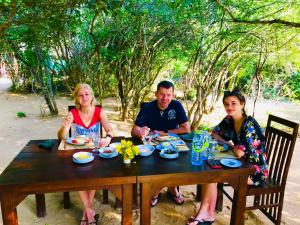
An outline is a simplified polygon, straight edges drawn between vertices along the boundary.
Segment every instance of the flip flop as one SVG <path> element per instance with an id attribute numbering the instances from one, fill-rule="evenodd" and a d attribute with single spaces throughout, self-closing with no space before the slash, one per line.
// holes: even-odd
<path id="1" fill-rule="evenodd" d="M 94 221 L 86 223 L 89 225 L 97 225 L 99 218 L 99 214 L 95 214 L 94 217 Z"/>
<path id="2" fill-rule="evenodd" d="M 180 205 L 182 205 L 184 203 L 184 199 L 182 197 L 180 193 L 178 195 L 174 195 L 169 191 L 167 191 L 167 197 L 172 200 L 175 204 Z"/>
<path id="3" fill-rule="evenodd" d="M 209 221 L 204 219 L 200 219 L 200 220 L 195 219 L 195 217 L 190 217 L 190 218 L 187 223 L 186 225 L 188 225 L 194 222 L 198 222 L 197 223 L 196 225 L 210 225 L 215 222 L 215 220 Z"/>
<path id="4" fill-rule="evenodd" d="M 155 207 L 157 204 L 161 196 L 161 193 L 158 194 L 158 195 L 152 198 L 150 203 L 151 207 Z"/>
<path id="5" fill-rule="evenodd" d="M 87 224 L 87 220 L 85 219 L 81 219 L 80 224 L 81 225 L 86 225 Z"/>

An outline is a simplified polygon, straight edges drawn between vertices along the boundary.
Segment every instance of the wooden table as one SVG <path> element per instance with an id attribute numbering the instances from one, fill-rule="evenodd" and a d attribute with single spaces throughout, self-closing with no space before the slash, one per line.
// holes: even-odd
<path id="1" fill-rule="evenodd" d="M 18 220 L 16 207 L 28 194 L 41 194 L 55 192 L 107 189 L 111 190 L 117 197 L 123 200 L 122 224 L 132 224 L 132 185 L 136 183 L 136 173 L 130 166 L 129 168 L 124 165 L 122 159 L 118 157 L 112 160 L 108 159 L 103 159 L 97 156 L 94 161 L 88 164 L 81 165 L 75 164 L 72 160 L 73 153 L 80 150 L 56 151 L 58 144 L 57 140 L 52 150 L 46 150 L 38 147 L 39 141 L 30 141 L 18 155 L 13 160 L 3 172 L 0 176 L 0 196 L 2 212 L 2 216 L 4 225 L 18 225 Z"/>
<path id="2" fill-rule="evenodd" d="M 247 179 L 249 175 L 254 173 L 255 169 L 247 164 L 243 164 L 242 167 L 234 169 L 210 169 L 205 163 L 200 166 L 193 166 L 190 161 L 191 155 L 191 151 L 185 153 L 181 153 L 178 159 L 169 160 L 160 157 L 158 151 L 156 151 L 151 156 L 140 158 L 136 160 L 137 176 L 137 182 L 141 184 L 141 215 L 140 220 L 142 225 L 151 225 L 151 212 L 150 203 L 151 197 L 155 195 L 161 188 L 169 186 L 189 185 L 193 184 L 227 182 L 234 187 L 234 198 L 231 216 L 231 225 L 244 225 L 244 214 L 246 202 L 246 193 Z"/>

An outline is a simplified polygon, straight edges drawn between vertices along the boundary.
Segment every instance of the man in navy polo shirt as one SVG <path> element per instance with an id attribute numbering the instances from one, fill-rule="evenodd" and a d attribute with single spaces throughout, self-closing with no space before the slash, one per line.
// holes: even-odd
<path id="1" fill-rule="evenodd" d="M 145 104 L 141 109 L 137 117 L 134 125 L 131 132 L 132 136 L 142 138 L 149 134 L 150 130 L 154 131 L 155 130 L 159 132 L 162 135 L 169 133 L 181 134 L 190 132 L 190 128 L 187 116 L 183 107 L 181 103 L 177 100 L 173 100 L 174 94 L 174 86 L 171 82 L 167 81 L 163 81 L 158 84 L 156 93 L 155 91 L 156 100 Z"/>
<path id="2" fill-rule="evenodd" d="M 167 81 L 161 81 L 157 86 L 157 91 L 155 92 L 156 100 L 145 104 L 141 109 L 136 119 L 133 127 L 131 133 L 133 137 L 143 138 L 148 135 L 150 131 L 155 131 L 161 135 L 167 135 L 167 133 L 173 133 L 177 134 L 188 133 L 190 132 L 190 127 L 187 116 L 183 107 L 181 103 L 177 100 L 173 100 L 174 94 L 174 86 L 171 82 Z M 168 194 L 172 199 L 175 203 L 180 205 L 184 203 L 184 200 L 181 195 L 179 191 L 176 187 L 169 187 Z M 151 207 L 155 206 L 158 202 L 160 194 L 158 194 L 152 198 L 151 203 Z"/>

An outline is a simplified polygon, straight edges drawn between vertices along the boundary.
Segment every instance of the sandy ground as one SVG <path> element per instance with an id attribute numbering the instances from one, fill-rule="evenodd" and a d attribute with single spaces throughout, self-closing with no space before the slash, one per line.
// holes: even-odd
<path id="1" fill-rule="evenodd" d="M 44 139 L 56 137 L 56 132 L 60 125 L 63 117 L 66 113 L 66 106 L 73 103 L 72 99 L 64 97 L 56 99 L 61 113 L 58 117 L 41 116 L 45 111 L 44 101 L 41 97 L 30 95 L 18 95 L 9 93 L 4 91 L 4 86 L 0 84 L 0 115 L 1 119 L 0 128 L 1 131 L 0 136 L 1 145 L 0 152 L 0 174 L 10 162 L 30 139 Z M 35 213 L 35 199 L 33 195 L 27 197 L 18 207 L 19 224 L 24 225 L 37 225 L 44 224 L 53 225 L 66 224 L 71 225 L 79 224 L 82 206 L 76 192 L 71 192 L 72 208 L 63 210 L 62 193 L 54 193 L 46 194 L 46 198 L 47 216 L 43 218 L 37 218 Z M 181 206 L 177 206 L 163 195 L 161 201 L 156 207 L 152 209 L 152 224 L 159 225 L 165 225 L 172 224 L 181 225 L 185 224 L 187 219 L 195 213 L 199 205 L 198 203 L 194 201 L 195 185 L 181 187 L 185 200 L 185 204 Z M 298 141 L 293 158 L 287 184 L 283 212 L 282 224 L 289 224 L 291 225 L 300 224 L 300 180 L 298 179 L 300 172 L 300 142 Z M 257 113 L 256 118 L 263 124 L 265 123 L 268 113 L 272 113 L 287 118 L 298 121 L 300 120 L 300 105 L 295 104 L 270 101 L 260 101 L 257 107 Z M 108 225 L 120 224 L 121 218 L 120 210 L 114 208 L 114 198 L 110 194 L 110 205 L 101 205 L 102 194 L 99 190 L 96 195 L 94 206 L 101 219 L 99 224 Z M 106 99 L 103 104 L 104 108 L 109 116 L 116 135 L 123 135 L 128 136 L 131 128 L 131 123 L 126 123 L 118 121 L 117 102 L 113 99 Z M 259 212 L 254 212 L 246 213 L 246 225 L 259 224 L 271 224 L 266 217 Z M 217 213 L 216 225 L 222 225 L 229 224 L 231 204 L 227 199 L 224 204 L 224 211 Z M 225 114 L 220 102 L 212 115 L 204 117 L 204 121 L 208 122 L 212 125 L 216 124 Z M 139 210 L 133 211 L 134 224 L 139 224 Z M 25 112 L 28 117 L 20 119 L 16 117 L 16 113 L 20 111 Z M 2 224 L 2 219 L 0 219 L 0 224 Z"/>

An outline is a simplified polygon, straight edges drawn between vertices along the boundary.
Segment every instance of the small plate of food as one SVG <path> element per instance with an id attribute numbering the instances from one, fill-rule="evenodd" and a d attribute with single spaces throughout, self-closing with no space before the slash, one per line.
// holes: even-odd
<path id="1" fill-rule="evenodd" d="M 81 146 L 86 144 L 90 142 L 91 142 L 91 140 L 88 136 L 84 135 L 79 135 L 77 136 L 68 138 L 66 141 L 68 144 L 72 145 Z"/>
<path id="2" fill-rule="evenodd" d="M 73 161 L 76 163 L 83 164 L 85 163 L 88 163 L 94 160 L 94 157 L 92 153 L 88 152 L 81 152 L 83 151 L 75 153 L 74 152 L 72 159 L 73 157 Z"/>
<path id="3" fill-rule="evenodd" d="M 215 146 L 215 150 L 221 152 L 227 152 L 225 151 L 229 150 L 229 146 L 226 144 L 222 142 L 217 142 L 219 143 Z"/>

